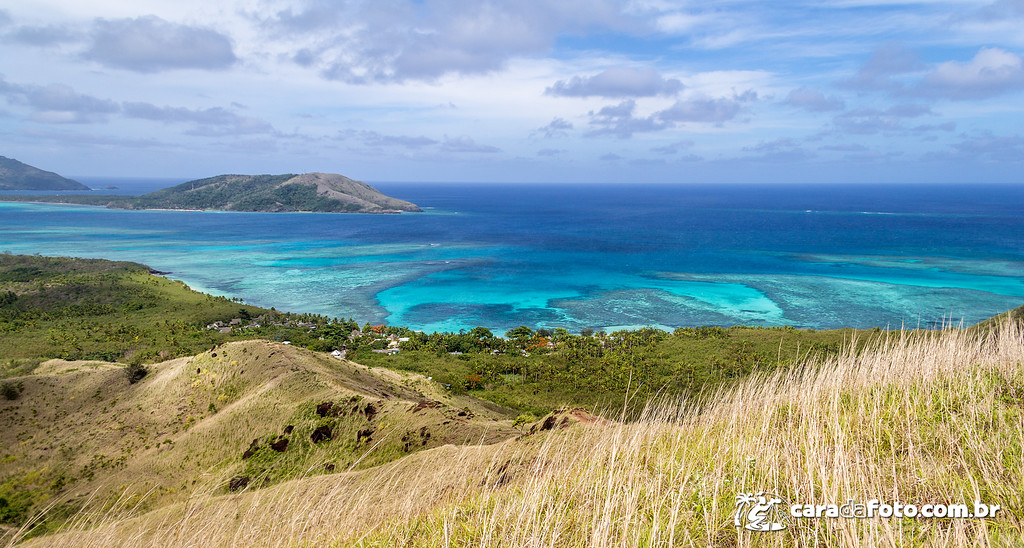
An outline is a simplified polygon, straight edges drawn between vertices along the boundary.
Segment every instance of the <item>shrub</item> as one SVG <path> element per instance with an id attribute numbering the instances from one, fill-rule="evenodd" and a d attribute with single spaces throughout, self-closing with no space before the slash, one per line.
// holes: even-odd
<path id="1" fill-rule="evenodd" d="M 125 373 L 128 380 L 129 384 L 135 384 L 144 378 L 149 372 L 147 368 L 140 363 L 132 363 L 125 367 Z"/>
<path id="2" fill-rule="evenodd" d="M 0 392 L 6 400 L 12 401 L 18 399 L 23 389 L 23 383 L 20 382 L 16 383 L 9 381 L 7 381 L 0 384 Z"/>

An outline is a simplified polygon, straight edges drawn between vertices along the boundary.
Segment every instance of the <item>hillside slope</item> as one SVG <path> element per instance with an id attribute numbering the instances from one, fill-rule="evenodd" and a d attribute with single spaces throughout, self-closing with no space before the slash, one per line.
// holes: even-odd
<path id="1" fill-rule="evenodd" d="M 266 490 L 227 495 L 198 489 L 188 502 L 144 514 L 125 502 L 96 516 L 83 515 L 71 531 L 38 540 L 41 546 L 144 546 L 157 542 L 186 546 L 260 545 L 265 546 L 841 546 L 1020 546 L 1024 538 L 1024 379 L 1024 342 L 1019 324 L 1006 324 L 986 336 L 954 329 L 928 337 L 896 337 L 875 350 L 786 371 L 752 377 L 700 407 L 667 400 L 632 423 L 609 422 L 581 415 L 582 428 L 562 428 L 562 419 L 573 413 L 548 418 L 554 429 L 488 446 L 439 447 L 361 472 L 296 479 Z M 851 499 L 860 504 L 875 498 L 886 504 L 963 504 L 973 513 L 977 503 L 1001 505 L 994 517 L 942 518 L 792 518 L 788 504 L 843 504 Z M 736 506 L 760 491 L 778 496 L 785 505 L 772 517 L 783 529 L 764 534 L 735 526 Z"/>
<path id="2" fill-rule="evenodd" d="M 71 179 L 66 178 L 52 172 L 42 170 L 11 158 L 0 156 L 0 190 L 91 190 L 86 186 Z"/>
<path id="3" fill-rule="evenodd" d="M 300 175 L 224 175 L 192 181 L 134 198 L 121 199 L 111 202 L 110 206 L 140 209 L 205 209 L 247 211 L 299 211 L 389 213 L 420 210 L 415 204 L 384 195 L 368 184 L 335 174 L 308 173 Z"/>
<path id="4" fill-rule="evenodd" d="M 221 494 L 244 488 L 257 489 L 292 479 L 369 468 L 424 450 L 447 444 L 482 444 L 509 438 L 516 433 L 499 407 L 467 397 L 448 396 L 437 384 L 419 375 L 372 369 L 323 354 L 280 343 L 254 340 L 224 344 L 199 355 L 155 364 L 143 378 L 132 384 L 122 366 L 97 362 L 47 361 L 32 375 L 4 380 L 17 388 L 14 400 L 0 399 L 0 507 L 10 535 L 13 528 L 50 504 L 54 505 L 34 533 L 42 533 L 88 504 L 110 505 L 120 498 L 143 511 L 186 500 L 197 487 Z"/>

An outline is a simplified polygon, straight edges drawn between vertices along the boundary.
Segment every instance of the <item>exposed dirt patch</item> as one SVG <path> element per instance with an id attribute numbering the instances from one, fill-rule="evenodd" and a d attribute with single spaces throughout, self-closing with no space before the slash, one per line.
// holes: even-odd
<path id="1" fill-rule="evenodd" d="M 242 460 L 245 460 L 251 457 L 259 448 L 258 439 L 253 439 L 249 447 L 242 455 Z"/>
<path id="2" fill-rule="evenodd" d="M 585 424 L 606 425 L 611 423 L 607 420 L 599 417 L 582 408 L 565 408 L 554 411 L 544 418 L 542 422 L 533 425 L 530 430 L 531 434 L 540 431 L 552 430 L 556 428 L 562 429 L 567 428 L 574 424 Z"/>
<path id="3" fill-rule="evenodd" d="M 331 401 L 327 401 L 318 405 L 316 409 L 317 415 L 321 417 L 337 417 L 345 410 L 340 406 Z"/>
<path id="4" fill-rule="evenodd" d="M 362 429 L 357 432 L 356 441 L 357 444 L 361 442 L 365 438 L 366 442 L 372 441 L 372 436 L 374 433 L 374 429 L 370 428 L 365 428 L 367 429 Z"/>
<path id="5" fill-rule="evenodd" d="M 228 489 L 233 492 L 241 490 L 248 486 L 250 480 L 250 476 L 235 476 L 230 479 L 228 485 Z"/>
<path id="6" fill-rule="evenodd" d="M 585 409 L 581 408 L 571 408 L 566 411 L 568 415 L 578 422 L 586 424 L 592 424 L 607 425 L 612 423 L 607 420 L 598 416 L 594 415 Z"/>
<path id="7" fill-rule="evenodd" d="M 271 443 L 270 446 L 273 450 L 278 452 L 282 452 L 286 451 L 289 444 L 289 439 L 282 437 L 277 440 Z"/>
<path id="8" fill-rule="evenodd" d="M 310 438 L 313 443 L 319 443 L 324 441 L 328 441 L 333 439 L 333 434 L 332 430 L 329 425 L 323 425 L 314 430 L 311 435 Z"/>
<path id="9" fill-rule="evenodd" d="M 435 408 L 442 409 L 446 407 L 443 403 L 436 401 L 428 400 L 426 401 L 422 401 L 418 403 L 411 408 L 412 413 L 416 413 L 424 409 L 431 408 Z"/>

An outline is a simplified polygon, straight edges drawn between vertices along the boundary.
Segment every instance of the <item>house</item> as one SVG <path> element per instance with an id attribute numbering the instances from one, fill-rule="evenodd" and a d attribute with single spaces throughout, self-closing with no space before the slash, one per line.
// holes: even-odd
<path id="1" fill-rule="evenodd" d="M 223 327 L 219 328 L 219 333 L 223 334 L 227 334 L 231 333 L 232 329 L 231 327 Z"/>

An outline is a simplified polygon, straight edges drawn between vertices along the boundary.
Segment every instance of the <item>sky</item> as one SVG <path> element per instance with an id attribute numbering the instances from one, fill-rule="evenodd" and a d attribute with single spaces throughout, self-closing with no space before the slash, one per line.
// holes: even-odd
<path id="1" fill-rule="evenodd" d="M 1024 0 L 817 0 L 813 1 L 523 0 L 469 2 L 464 0 L 89 0 L 0 0 L 0 154 L 67 176 L 196 178 L 225 173 L 335 172 L 364 181 L 721 183 L 746 182 L 1024 182 Z"/>

